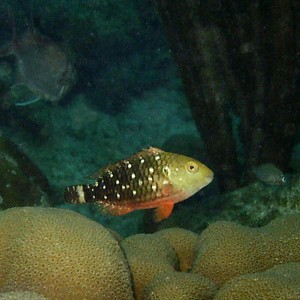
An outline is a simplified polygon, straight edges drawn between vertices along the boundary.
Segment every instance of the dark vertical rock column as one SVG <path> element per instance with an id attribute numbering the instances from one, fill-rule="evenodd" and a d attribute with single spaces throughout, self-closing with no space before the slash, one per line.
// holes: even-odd
<path id="1" fill-rule="evenodd" d="M 255 1 L 251 0 L 237 1 L 209 1 L 185 0 L 181 1 L 157 0 L 158 8 L 161 16 L 183 79 L 185 89 L 195 121 L 205 143 L 218 178 L 221 191 L 230 190 L 241 184 L 241 170 L 248 174 L 252 166 L 267 162 L 274 163 L 284 170 L 288 164 L 300 122 L 299 90 L 299 27 L 300 21 L 299 4 L 296 0 Z M 239 117 L 241 121 L 237 139 L 233 137 L 231 115 Z M 243 145 L 243 157 L 238 166 L 236 139 Z"/>
<path id="2" fill-rule="evenodd" d="M 266 137 L 263 145 L 260 160 L 262 162 L 271 161 L 280 167 L 284 170 L 288 165 L 295 140 L 295 137 L 298 132 L 300 119 L 300 85 L 299 78 L 300 67 L 299 63 L 300 55 L 299 51 L 300 7 L 297 1 L 293 1 L 275 0 L 265 9 L 265 13 L 268 17 L 266 26 L 267 30 L 263 38 L 268 41 L 264 48 L 266 60 L 266 64 L 268 72 L 265 73 L 266 81 L 265 104 L 264 129 L 266 133 Z"/>
<path id="3" fill-rule="evenodd" d="M 227 71 L 226 50 L 224 47 L 222 35 L 218 27 L 201 18 L 202 13 L 197 1 L 161 1 L 157 1 L 162 18 L 175 56 L 182 76 L 184 87 L 190 103 L 191 110 L 199 130 L 204 140 L 209 155 L 211 159 L 212 167 L 218 178 L 219 184 L 221 190 L 236 188 L 237 162 L 236 149 L 232 131 L 231 120 L 229 115 L 230 107 L 231 86 L 226 77 Z"/>

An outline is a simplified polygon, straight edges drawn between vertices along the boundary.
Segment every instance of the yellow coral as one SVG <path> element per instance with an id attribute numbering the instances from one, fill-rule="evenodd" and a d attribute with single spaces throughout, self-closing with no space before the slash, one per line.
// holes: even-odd
<path id="1" fill-rule="evenodd" d="M 35 293 L 34 293 L 27 291 L 21 291 L 17 292 L 12 292 L 0 293 L 0 300 L 48 300 L 44 296 L 38 295 Z"/>
<path id="2" fill-rule="evenodd" d="M 262 228 L 251 228 L 244 226 L 238 225 L 232 222 L 217 222 L 211 225 L 201 234 L 198 244 L 198 253 L 192 268 L 192 272 L 201 274 L 211 279 L 216 283 L 221 285 L 232 278 L 241 275 L 266 270 L 276 265 L 291 262 L 300 262 L 300 220 L 299 215 L 295 214 L 286 217 L 278 218 Z"/>
<path id="3" fill-rule="evenodd" d="M 178 228 L 171 228 L 162 230 L 155 233 L 156 236 L 160 236 L 169 241 L 173 246 L 179 259 L 180 271 L 184 272 L 190 269 L 192 265 L 193 261 L 195 257 L 195 246 L 198 236 L 198 235 L 190 231 L 184 229 Z"/>
<path id="4" fill-rule="evenodd" d="M 300 298 L 300 263 L 289 263 L 276 266 L 264 272 L 242 275 L 234 278 L 224 285 L 216 296 L 214 300 L 251 300 L 262 299 L 266 300 L 283 299 L 295 300 Z"/>
<path id="5" fill-rule="evenodd" d="M 142 299 L 143 288 L 157 275 L 169 271 L 173 271 L 178 269 L 178 259 L 175 251 L 172 245 L 166 240 L 159 236 L 148 234 L 138 234 L 123 240 L 121 244 L 129 263 L 133 281 L 134 291 L 137 300 Z"/>
<path id="6" fill-rule="evenodd" d="M 74 212 L 62 209 L 48 208 L 13 208 L 0 213 L 0 291 L 30 290 L 51 299 L 125 299 L 133 299 L 129 270 L 123 253 L 114 237 L 102 226 Z"/>
<path id="7" fill-rule="evenodd" d="M 144 292 L 143 300 L 186 300 L 203 299 L 207 300 L 212 299 L 217 290 L 216 285 L 212 283 L 213 282 L 199 274 L 195 274 L 183 272 L 173 272 L 175 271 L 161 274 L 155 277 L 151 283 L 146 286 Z"/>

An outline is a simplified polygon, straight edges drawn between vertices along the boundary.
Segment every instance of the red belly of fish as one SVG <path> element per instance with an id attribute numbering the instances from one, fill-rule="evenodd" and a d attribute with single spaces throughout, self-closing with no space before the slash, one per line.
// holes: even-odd
<path id="1" fill-rule="evenodd" d="M 126 214 L 131 212 L 135 210 L 146 209 L 157 208 L 154 218 L 155 221 L 158 222 L 168 217 L 172 212 L 174 204 L 181 201 L 185 200 L 189 196 L 184 192 L 182 191 L 177 193 L 167 196 L 159 198 L 155 200 L 146 202 L 137 202 L 139 203 L 134 202 L 124 201 L 124 204 L 119 204 L 121 203 L 111 205 L 107 204 L 105 205 L 107 210 L 113 215 L 118 216 Z"/>

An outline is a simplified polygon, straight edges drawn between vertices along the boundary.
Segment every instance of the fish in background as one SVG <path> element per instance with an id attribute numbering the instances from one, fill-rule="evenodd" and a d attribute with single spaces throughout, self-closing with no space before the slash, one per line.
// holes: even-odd
<path id="1" fill-rule="evenodd" d="M 12 42 L 0 48 L 0 58 L 11 55 L 15 57 L 16 70 L 16 74 L 13 86 L 10 89 L 20 85 L 26 86 L 34 95 L 35 99 L 18 103 L 16 105 L 21 106 L 28 105 L 43 99 L 53 102 L 57 102 L 66 95 L 75 84 L 77 79 L 76 72 L 74 68 L 61 48 L 47 37 L 42 35 L 32 28 L 28 29 L 20 38 L 17 37 L 16 32 L 14 18 L 11 17 L 13 32 Z"/>
<path id="2" fill-rule="evenodd" d="M 109 213 L 113 215 L 123 215 L 135 210 L 144 209 L 155 208 L 154 221 L 158 222 L 168 217 L 172 212 L 175 203 L 185 200 L 210 183 L 213 179 L 213 173 L 210 169 L 200 162 L 191 158 L 181 155 L 164 151 L 157 148 L 150 147 L 124 160 L 119 161 L 114 164 L 106 166 L 97 172 L 96 179 L 93 184 L 68 186 L 65 190 L 65 201 L 72 203 L 86 203 L 90 202 L 98 204 L 102 213 Z"/>
<path id="3" fill-rule="evenodd" d="M 271 163 L 267 163 L 265 164 L 259 165 L 252 168 L 252 171 L 255 176 L 261 181 L 267 184 L 272 185 L 281 185 L 286 183 L 286 178 L 282 171 L 275 166 L 275 165 Z"/>

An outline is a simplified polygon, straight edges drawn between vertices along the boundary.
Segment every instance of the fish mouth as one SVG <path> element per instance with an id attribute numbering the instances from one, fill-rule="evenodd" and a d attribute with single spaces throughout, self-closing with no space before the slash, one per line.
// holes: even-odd
<path id="1" fill-rule="evenodd" d="M 214 177 L 214 174 L 213 173 L 209 175 L 204 178 L 204 181 L 208 184 L 213 181 Z"/>

